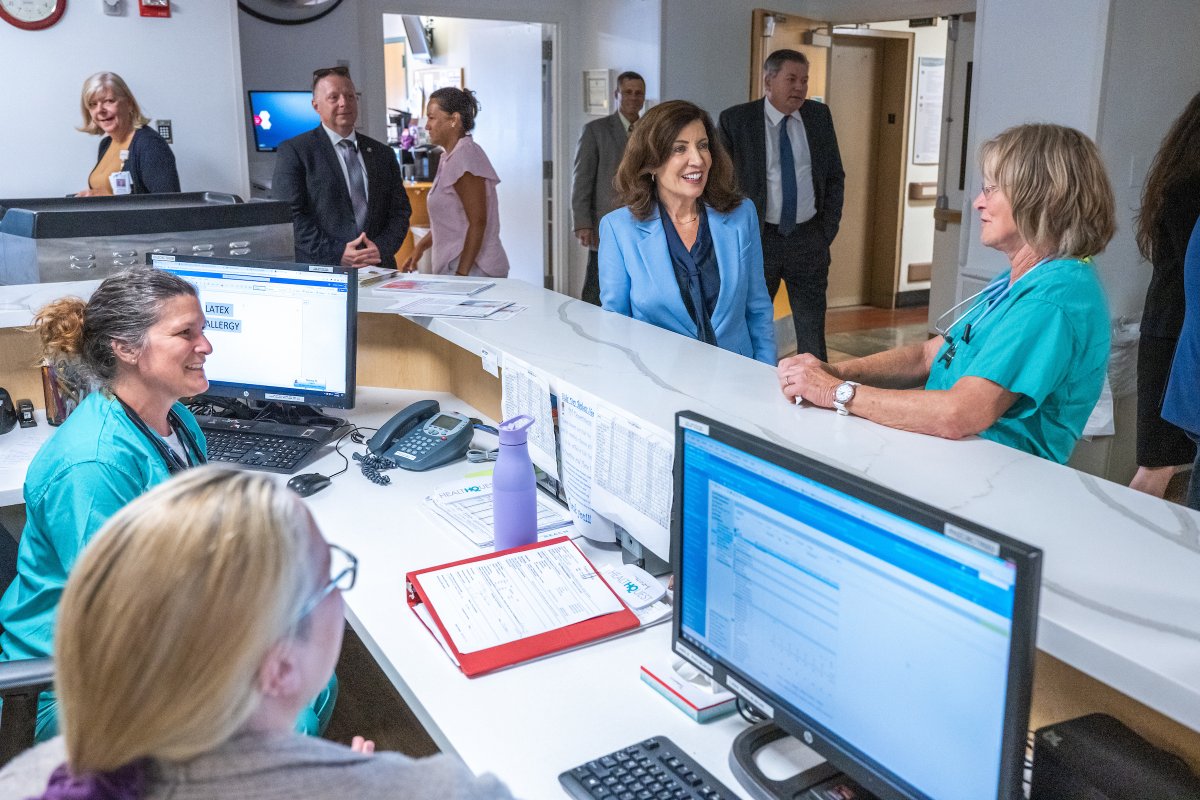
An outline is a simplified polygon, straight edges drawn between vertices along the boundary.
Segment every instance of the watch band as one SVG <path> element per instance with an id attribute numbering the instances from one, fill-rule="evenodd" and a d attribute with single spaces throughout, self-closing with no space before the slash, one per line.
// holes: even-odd
<path id="1" fill-rule="evenodd" d="M 844 416 L 849 415 L 849 410 L 845 405 L 853 400 L 856 393 L 854 388 L 862 384 L 852 381 L 843 381 L 835 390 L 835 398 L 833 404 L 834 408 L 838 414 Z M 838 400 L 838 395 L 844 393 L 843 389 L 848 390 L 849 396 L 842 400 Z"/>

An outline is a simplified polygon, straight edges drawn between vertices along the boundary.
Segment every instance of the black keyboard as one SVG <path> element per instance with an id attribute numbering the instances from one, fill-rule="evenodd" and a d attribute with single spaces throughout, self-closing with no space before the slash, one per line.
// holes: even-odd
<path id="1" fill-rule="evenodd" d="M 321 446 L 321 441 L 278 436 L 260 433 L 205 430 L 208 458 L 212 462 L 230 463 L 247 468 L 285 474 L 293 473 L 309 462 Z"/>
<path id="2" fill-rule="evenodd" d="M 669 739 L 660 735 L 601 757 L 559 775 L 559 780 L 570 796 L 579 800 L 590 800 L 594 798 L 609 798 L 618 800 L 735 800 L 735 795 Z"/>

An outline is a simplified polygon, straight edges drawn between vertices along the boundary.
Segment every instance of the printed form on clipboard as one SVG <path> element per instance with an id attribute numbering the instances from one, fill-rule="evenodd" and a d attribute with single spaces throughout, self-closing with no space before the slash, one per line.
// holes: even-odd
<path id="1" fill-rule="evenodd" d="M 565 537 L 408 573 L 406 577 L 408 604 L 468 678 L 638 628 L 639 618 L 570 539 Z"/>

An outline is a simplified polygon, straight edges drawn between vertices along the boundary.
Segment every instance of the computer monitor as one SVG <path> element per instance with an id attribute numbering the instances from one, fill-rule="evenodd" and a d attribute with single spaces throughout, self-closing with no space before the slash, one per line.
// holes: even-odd
<path id="1" fill-rule="evenodd" d="M 283 141 L 313 129 L 320 123 L 320 118 L 312 104 L 312 93 L 308 91 L 265 91 L 253 90 L 248 92 L 249 97 L 251 126 L 257 152 L 275 152 Z"/>
<path id="2" fill-rule="evenodd" d="M 356 372 L 357 295 L 358 287 L 356 269 L 282 262 L 154 254 L 147 257 L 150 265 L 177 275 L 196 286 L 206 319 L 206 334 L 213 348 L 204 365 L 210 385 L 206 395 L 243 400 L 344 409 L 354 407 Z"/>
<path id="3" fill-rule="evenodd" d="M 1010 800 L 1019 798 L 1031 695 L 1041 551 L 816 460 L 690 412 L 677 414 L 672 553 L 676 559 L 673 649 L 874 794 L 886 800 Z"/>

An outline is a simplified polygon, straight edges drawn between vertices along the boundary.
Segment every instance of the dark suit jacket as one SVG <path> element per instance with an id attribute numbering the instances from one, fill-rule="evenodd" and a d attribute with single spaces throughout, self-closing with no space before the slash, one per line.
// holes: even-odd
<path id="1" fill-rule="evenodd" d="M 125 162 L 125 170 L 131 173 L 131 193 L 136 194 L 181 192 L 174 154 L 165 140 L 154 130 L 148 126 L 143 126 L 135 131 L 130 144 L 128 158 Z M 106 136 L 99 142 L 97 163 L 102 159 L 112 142 L 111 136 Z"/>
<path id="2" fill-rule="evenodd" d="M 812 171 L 818 222 L 825 236 L 826 245 L 831 244 L 837 234 L 841 219 L 844 191 L 844 173 L 829 108 L 822 103 L 808 100 L 801 107 L 799 112 L 804 125 L 812 160 Z M 719 125 L 725 145 L 729 149 L 741 189 L 754 203 L 760 219 L 764 221 L 767 185 L 765 98 L 725 109 L 720 115 Z"/>
<path id="3" fill-rule="evenodd" d="M 612 182 L 623 155 L 628 137 L 618 111 L 610 115 L 586 124 L 580 138 L 574 164 L 574 177 L 572 191 L 573 230 L 584 228 L 596 229 L 601 219 L 617 207 Z"/>
<path id="4" fill-rule="evenodd" d="M 350 197 L 339 156 L 322 125 L 312 130 L 287 140 L 279 146 L 272 186 L 273 197 L 291 204 L 294 227 L 296 260 L 300 262 L 339 265 L 346 245 L 361 233 L 356 226 Z M 394 151 L 390 147 L 359 133 L 357 139 L 366 171 L 368 191 L 367 235 L 379 248 L 382 267 L 395 269 L 395 255 L 407 233 L 411 209 Z"/>

